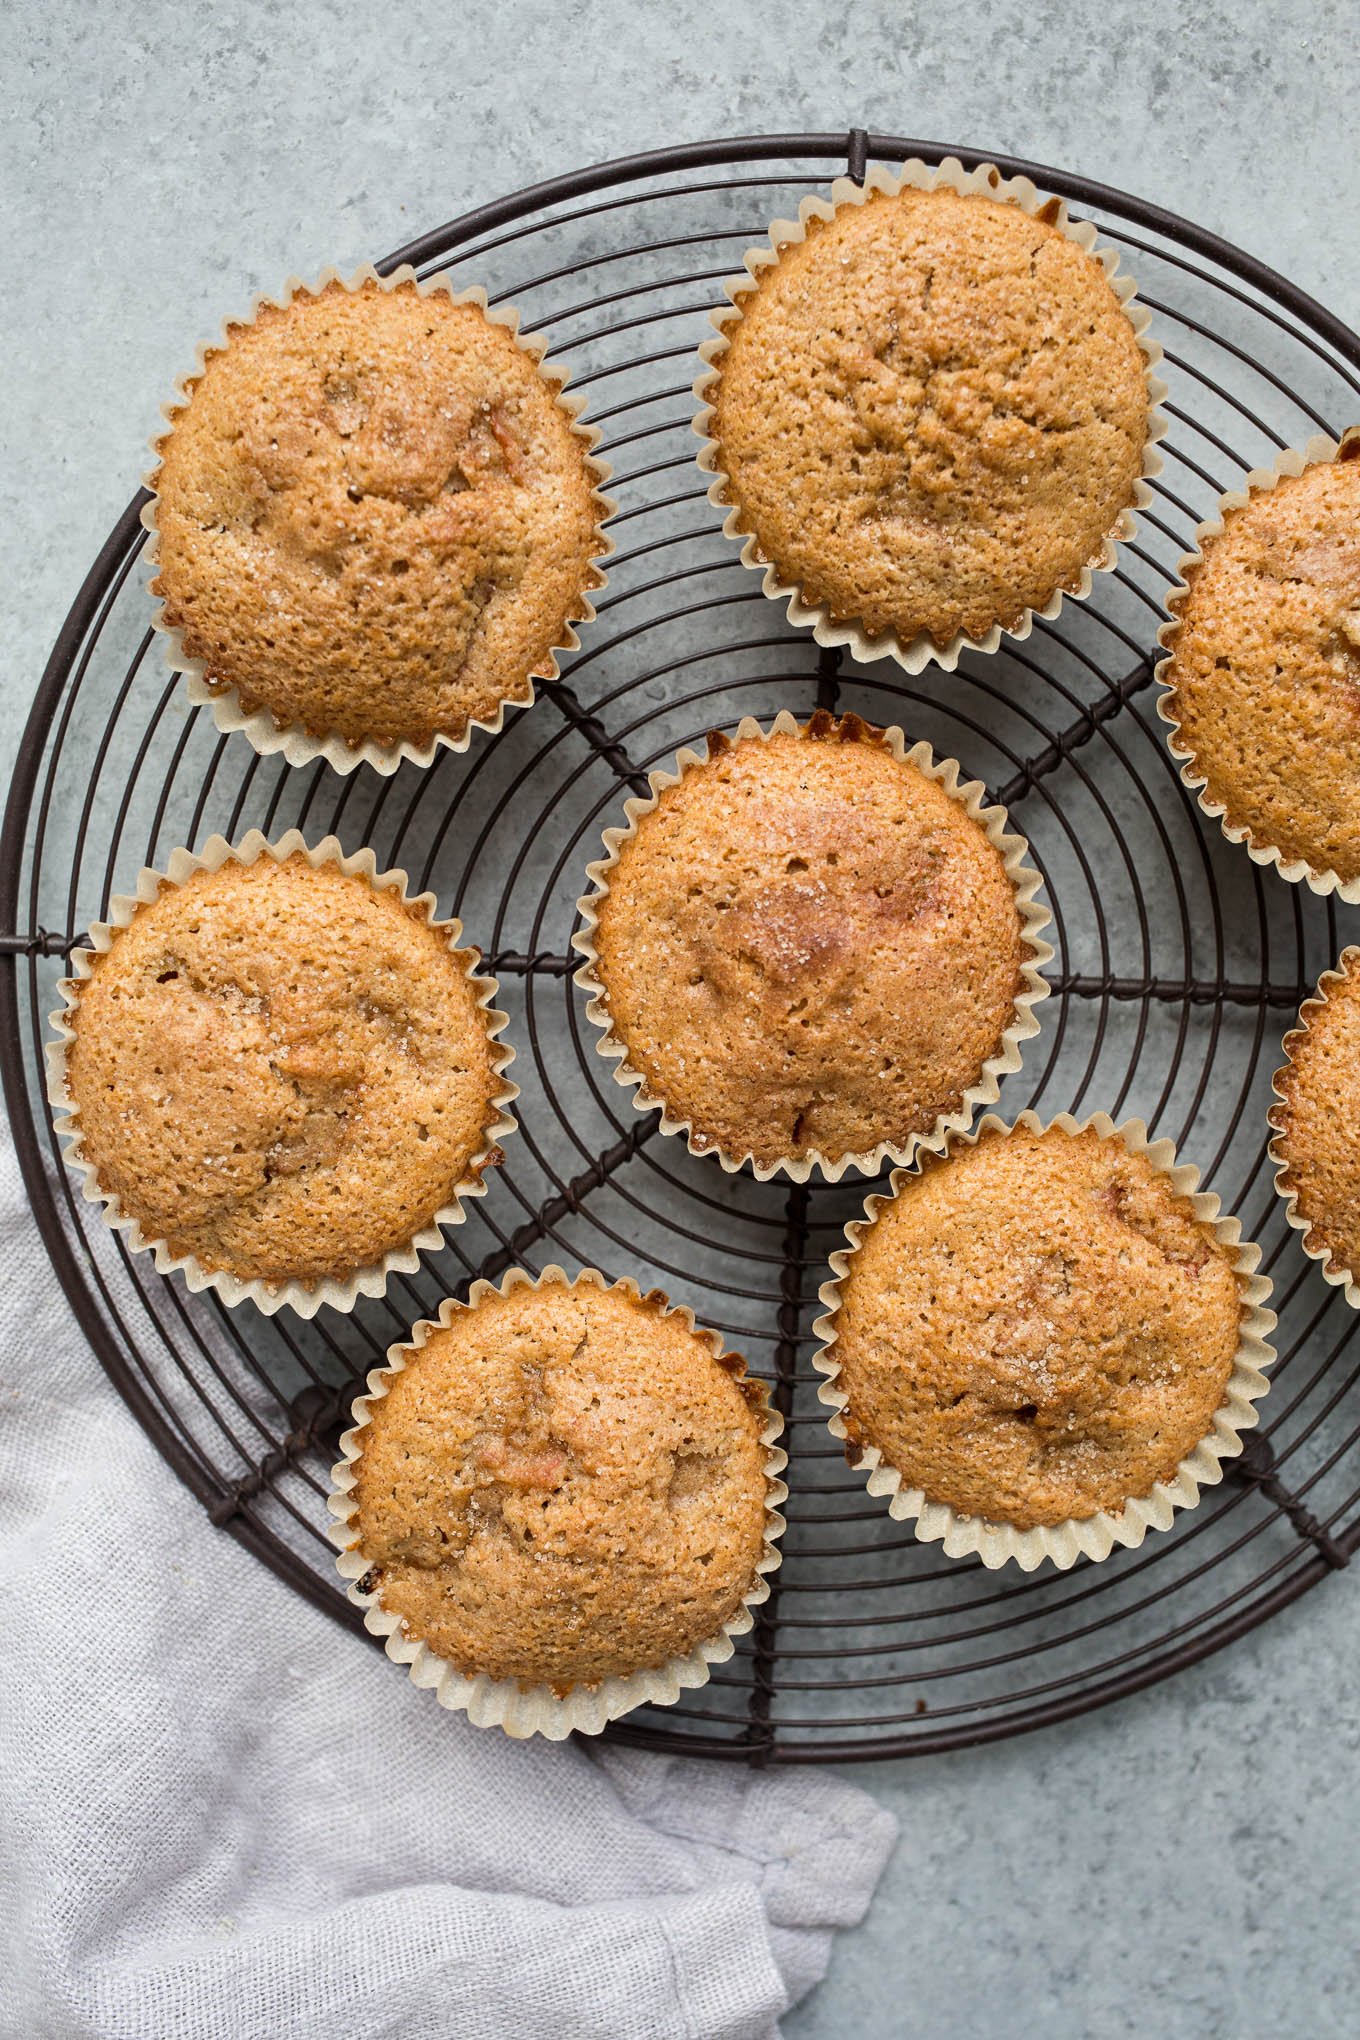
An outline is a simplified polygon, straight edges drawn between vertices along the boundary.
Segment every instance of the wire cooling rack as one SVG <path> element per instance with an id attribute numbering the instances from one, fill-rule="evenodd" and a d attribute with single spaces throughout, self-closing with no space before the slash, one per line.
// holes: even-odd
<path id="1" fill-rule="evenodd" d="M 110 534 L 60 633 L 23 738 L 0 843 L 0 1066 L 31 1201 L 57 1272 L 98 1357 L 170 1465 L 218 1523 L 308 1598 L 357 1631 L 324 1535 L 328 1464 L 357 1382 L 410 1323 L 480 1275 L 557 1260 L 658 1283 L 745 1352 L 788 1418 L 791 1462 L 786 1560 L 753 1631 L 702 1691 L 614 1727 L 626 1742 L 768 1762 L 936 1752 L 1060 1720 L 1159 1679 L 1241 1635 L 1346 1562 L 1360 1541 L 1360 1359 L 1351 1311 L 1304 1260 L 1282 1220 L 1263 1143 L 1281 1031 L 1343 938 L 1337 909 L 1257 868 L 1200 817 L 1179 783 L 1154 713 L 1153 645 L 1177 559 L 1223 489 L 1319 429 L 1335 434 L 1360 413 L 1360 342 L 1337 318 L 1251 258 L 1173 214 L 1059 171 L 996 157 L 1089 216 L 1135 276 L 1166 349 L 1172 427 L 1152 509 L 1089 601 L 953 675 L 851 665 L 792 630 L 723 537 L 694 461 L 690 388 L 708 311 L 745 248 L 835 175 L 944 148 L 855 131 L 737 139 L 659 151 L 554 180 L 463 216 L 391 257 L 515 303 L 573 372 L 615 468 L 617 556 L 583 649 L 498 736 L 389 780 L 264 760 L 189 704 L 149 633 L 139 495 Z M 1224 1483 L 1136 1553 L 1022 1578 L 947 1559 L 887 1517 L 826 1431 L 810 1365 L 810 1325 L 826 1260 L 871 1185 L 761 1185 L 690 1156 L 614 1086 L 571 980 L 574 903 L 602 831 L 652 766 L 711 729 L 821 704 L 901 726 L 982 779 L 1030 839 L 1054 915 L 1053 993 L 1001 1109 L 1139 1114 L 1171 1138 L 1263 1246 L 1281 1314 L 1278 1366 L 1262 1429 Z M 143 864 L 161 865 L 175 844 L 295 825 L 407 869 L 492 957 L 517 1048 L 521 1125 L 485 1197 L 438 1255 L 352 1315 L 302 1323 L 192 1297 L 108 1232 L 61 1165 L 41 1087 L 41 1045 L 63 957 Z"/>

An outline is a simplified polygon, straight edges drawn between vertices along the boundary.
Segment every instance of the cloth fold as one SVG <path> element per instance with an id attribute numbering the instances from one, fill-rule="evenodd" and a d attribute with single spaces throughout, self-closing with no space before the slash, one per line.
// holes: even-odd
<path id="1" fill-rule="evenodd" d="M 517 1745 L 445 1713 L 372 1648 L 343 1634 L 205 1518 L 107 1384 L 64 1303 L 31 1218 L 6 1130 L 0 1132 L 0 1559 L 5 1587 L 7 1647 L 0 1697 L 0 1911 L 11 1946 L 0 1974 L 0 2031 L 29 2040 L 310 2040 L 310 2036 L 555 2040 L 761 2040 L 825 1971 L 835 1930 L 862 1918 L 895 1836 L 893 1818 L 856 1786 L 812 1770 L 769 1771 L 585 1745 Z"/>

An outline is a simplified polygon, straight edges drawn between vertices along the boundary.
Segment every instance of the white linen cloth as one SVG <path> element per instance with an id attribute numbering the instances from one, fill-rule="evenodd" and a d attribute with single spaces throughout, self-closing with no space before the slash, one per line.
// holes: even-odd
<path id="1" fill-rule="evenodd" d="M 30 1217 L 7 1131 L 0 1122 L 0 1559 L 5 1613 L 0 1734 L 0 2032 L 27 2040 L 365 2040 L 384 2034 L 411 2040 L 760 2040 L 825 1971 L 834 1929 L 861 1919 L 894 1839 L 893 1818 L 857 1787 L 812 1770 L 770 1771 L 571 1744 L 515 1744 L 446 1713 L 375 1649 L 345 1635 L 217 1529 L 161 1460 L 98 1368 L 65 1304 Z"/>

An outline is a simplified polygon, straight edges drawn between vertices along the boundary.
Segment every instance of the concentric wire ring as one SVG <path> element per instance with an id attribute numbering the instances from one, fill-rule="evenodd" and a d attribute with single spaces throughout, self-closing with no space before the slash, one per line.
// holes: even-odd
<path id="1" fill-rule="evenodd" d="M 768 225 L 847 166 L 968 152 L 857 132 L 717 141 L 601 166 L 486 206 L 393 255 L 515 303 L 576 374 L 615 470 L 617 552 L 598 619 L 560 680 L 494 738 L 387 780 L 265 761 L 189 707 L 150 639 L 136 500 L 110 535 L 59 636 L 20 748 L 0 849 L 0 1063 L 31 1202 L 60 1278 L 100 1359 L 169 1462 L 221 1524 L 317 1604 L 355 1628 L 324 1538 L 326 1467 L 356 1381 L 413 1322 L 473 1275 L 556 1259 L 658 1283 L 745 1351 L 789 1415 L 792 1468 L 786 1560 L 756 1628 L 706 1689 L 615 1728 L 629 1742 L 770 1761 L 903 1754 L 953 1747 L 1058 1720 L 1162 1677 L 1265 1619 L 1350 1556 L 1360 1538 L 1360 1355 L 1348 1306 L 1309 1269 L 1280 1216 L 1264 1151 L 1270 1077 L 1299 998 L 1341 947 L 1347 912 L 1261 872 L 1203 821 L 1181 786 L 1152 709 L 1151 652 L 1178 557 L 1219 493 L 1280 448 L 1360 415 L 1360 340 L 1289 284 L 1188 222 L 1061 172 L 995 159 L 1065 198 L 1124 254 L 1166 349 L 1172 428 L 1152 510 L 1090 601 L 953 675 L 848 666 L 792 632 L 736 561 L 693 461 L 690 383 L 719 284 Z M 571 979 L 574 903 L 602 832 L 647 770 L 713 728 L 822 703 L 903 727 L 986 782 L 1030 840 L 1054 914 L 1054 991 L 1001 1108 L 1135 1113 L 1171 1137 L 1263 1245 L 1281 1313 L 1277 1380 L 1244 1467 L 1142 1550 L 1064 1575 L 997 1576 L 920 1544 L 870 1499 L 823 1427 L 807 1337 L 824 1262 L 870 1185 L 764 1186 L 692 1158 L 614 1085 Z M 108 1235 L 59 1162 L 41 1089 L 41 1044 L 62 954 L 141 866 L 211 833 L 291 827 L 372 847 L 461 917 L 499 970 L 524 1092 L 505 1167 L 442 1254 L 350 1317 L 295 1324 L 189 1297 Z"/>

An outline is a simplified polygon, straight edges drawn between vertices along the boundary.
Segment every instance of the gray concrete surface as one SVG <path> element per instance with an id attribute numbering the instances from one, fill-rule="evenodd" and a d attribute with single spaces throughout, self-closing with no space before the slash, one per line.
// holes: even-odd
<path id="1" fill-rule="evenodd" d="M 1360 310 L 1353 237 L 1360 199 L 1353 111 L 1360 82 L 1352 9 L 1334 0 L 1300 6 L 1052 3 L 959 9 L 864 0 L 858 8 L 563 1 L 366 8 L 308 0 L 186 8 L 161 0 L 11 0 L 0 27 L 0 174 L 9 261 L 0 324 L 5 374 L 0 542 L 6 625 L 0 656 L 0 753 L 8 757 L 49 642 L 87 564 L 138 475 L 157 404 L 200 334 L 286 272 L 368 257 L 479 201 L 559 170 L 675 137 L 852 124 L 995 148 L 1084 171 L 1187 212 L 1282 268 L 1354 322 Z M 786 2022 L 796 2040 L 927 2032 L 946 2040 L 1162 2036 L 1162 2040 L 1323 2040 L 1360 2031 L 1355 1832 L 1360 1819 L 1360 1582 L 1345 1576 L 1210 1664 L 1100 1716 L 987 1751 L 860 1772 L 901 1814 L 903 1839 L 869 1922 L 841 1943 L 828 1982 Z"/>

